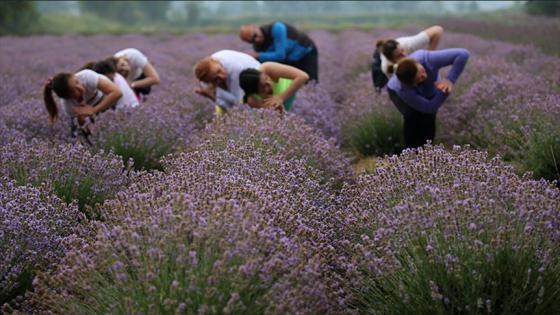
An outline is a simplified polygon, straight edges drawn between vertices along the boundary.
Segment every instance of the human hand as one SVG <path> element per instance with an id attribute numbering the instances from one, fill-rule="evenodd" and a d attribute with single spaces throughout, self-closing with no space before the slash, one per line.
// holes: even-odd
<path id="1" fill-rule="evenodd" d="M 92 105 L 86 105 L 82 103 L 80 106 L 75 107 L 71 110 L 73 111 L 75 115 L 80 116 L 91 116 L 95 115 L 95 111 Z"/>
<path id="2" fill-rule="evenodd" d="M 263 107 L 268 108 L 276 109 L 283 108 L 283 101 L 281 97 L 277 96 L 271 96 L 263 100 Z"/>
<path id="3" fill-rule="evenodd" d="M 203 96 L 207 96 L 206 92 L 203 88 L 199 87 L 195 88 L 194 91 L 195 93 L 200 95 Z"/>
<path id="4" fill-rule="evenodd" d="M 436 88 L 448 95 L 451 93 L 454 85 L 451 81 L 447 79 L 444 79 L 440 81 L 434 83 Z"/>

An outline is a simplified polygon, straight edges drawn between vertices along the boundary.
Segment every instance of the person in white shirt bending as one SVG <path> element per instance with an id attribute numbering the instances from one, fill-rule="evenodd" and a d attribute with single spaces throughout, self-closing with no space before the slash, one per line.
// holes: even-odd
<path id="1" fill-rule="evenodd" d="M 88 69 L 73 73 L 62 72 L 47 80 L 43 90 L 44 101 L 49 117 L 51 123 L 55 122 L 58 117 L 58 106 L 53 97 L 52 91 L 60 98 L 66 113 L 70 116 L 71 120 L 70 125 L 73 139 L 77 136 L 79 131 L 83 132 L 87 138 L 89 134 L 88 124 L 92 122 L 93 116 L 115 105 L 118 100 L 122 97 L 122 93 L 118 86 L 108 78 L 91 70 Z"/>
<path id="2" fill-rule="evenodd" d="M 160 77 L 154 66 L 150 63 L 145 55 L 137 49 L 133 48 L 127 48 L 114 54 L 113 59 L 117 72 L 127 79 L 130 86 L 139 97 L 140 99 L 144 99 L 151 91 L 152 86 L 160 83 Z"/>
<path id="3" fill-rule="evenodd" d="M 129 108 L 133 108 L 139 106 L 139 99 L 132 89 L 128 84 L 127 80 L 121 75 L 117 72 L 111 59 L 106 59 L 96 62 L 94 61 L 90 62 L 83 67 L 83 69 L 89 69 L 94 71 L 107 77 L 113 81 L 117 85 L 121 91 L 123 95 L 117 102 L 114 107 L 116 109 Z"/>
<path id="4" fill-rule="evenodd" d="M 231 50 L 222 50 L 200 60 L 195 66 L 193 70 L 197 79 L 207 85 L 195 89 L 195 92 L 216 102 L 216 112 L 218 115 L 223 113 L 234 106 L 242 103 L 244 93 L 239 84 L 239 76 L 242 71 L 249 68 L 259 68 L 260 63 L 250 55 L 244 53 Z"/>
<path id="5" fill-rule="evenodd" d="M 389 78 L 393 75 L 388 71 L 389 67 L 403 59 L 415 51 L 420 49 L 435 50 L 437 47 L 443 35 L 444 29 L 440 26 L 436 25 L 428 28 L 413 36 L 404 37 L 400 37 L 396 39 L 378 40 L 376 44 L 377 47 L 381 53 L 381 68 L 384 74 Z"/>

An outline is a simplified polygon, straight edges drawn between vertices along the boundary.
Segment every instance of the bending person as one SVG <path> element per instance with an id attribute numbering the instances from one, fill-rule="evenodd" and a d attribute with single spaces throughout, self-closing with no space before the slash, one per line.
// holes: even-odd
<path id="1" fill-rule="evenodd" d="M 390 71 L 395 70 L 395 75 L 388 82 L 387 89 L 391 100 L 404 117 L 404 135 L 406 147 L 411 148 L 422 146 L 428 140 L 433 141 L 436 129 L 435 121 L 437 112 L 453 89 L 454 85 L 462 72 L 469 58 L 469 52 L 465 49 L 456 48 L 437 51 L 418 50 L 406 58 L 389 68 Z M 446 78 L 441 80 L 439 74 L 440 69 L 450 65 L 452 66 Z"/>
<path id="2" fill-rule="evenodd" d="M 249 68 L 258 68 L 261 64 L 248 54 L 243 53 L 231 50 L 221 50 L 199 61 L 195 66 L 193 70 L 197 79 L 206 84 L 205 86 L 194 89 L 196 93 L 210 99 L 216 103 L 216 113 L 221 114 L 242 102 L 244 94 L 239 83 L 239 76 L 242 70 Z"/>
<path id="3" fill-rule="evenodd" d="M 88 68 L 94 71 L 107 77 L 117 85 L 121 91 L 123 95 L 117 102 L 114 107 L 116 109 L 120 109 L 130 107 L 135 107 L 139 106 L 139 98 L 137 97 L 125 78 L 117 72 L 111 59 L 107 59 L 94 63 Z"/>
<path id="4" fill-rule="evenodd" d="M 420 49 L 435 50 L 438 46 L 444 31 L 441 26 L 436 25 L 428 28 L 413 36 L 404 37 L 400 37 L 396 39 L 382 40 L 377 41 L 377 47 L 381 53 L 381 69 L 389 79 L 393 74 L 388 70 L 390 66 L 398 62 L 412 53 Z"/>
<path id="5" fill-rule="evenodd" d="M 267 62 L 262 64 L 259 70 L 251 68 L 242 71 L 239 79 L 241 88 L 244 90 L 245 94 L 244 102 L 255 108 L 272 108 L 281 112 L 291 110 L 295 97 L 297 91 L 309 80 L 309 76 L 304 72 L 294 67 L 274 62 Z"/>
<path id="6" fill-rule="evenodd" d="M 261 62 L 273 61 L 293 66 L 307 73 L 312 80 L 318 81 L 318 52 L 315 43 L 304 33 L 299 31 L 291 25 L 278 21 L 259 27 L 251 24 L 241 26 L 239 34 L 241 40 L 252 44 L 255 52 L 251 55 Z"/>
<path id="7" fill-rule="evenodd" d="M 145 55 L 135 48 L 128 48 L 115 53 L 113 56 L 116 70 L 124 77 L 126 78 L 130 86 L 135 92 L 142 101 L 146 95 L 150 94 L 152 86 L 160 83 L 160 77 L 154 66 L 150 63 Z"/>
<path id="8" fill-rule="evenodd" d="M 48 113 L 50 122 L 54 122 L 58 117 L 58 106 L 52 94 L 53 90 L 60 99 L 66 112 L 71 118 L 70 125 L 73 139 L 77 136 L 79 130 L 85 132 L 86 138 L 89 133 L 88 123 L 92 122 L 91 118 L 97 114 L 106 110 L 115 104 L 122 97 L 122 93 L 118 87 L 106 77 L 88 69 L 86 69 L 74 74 L 65 72 L 56 74 L 53 78 L 48 80 L 44 87 L 43 93 L 45 105 Z"/>
<path id="9" fill-rule="evenodd" d="M 119 109 L 127 107 L 136 107 L 140 105 L 140 101 L 124 77 L 118 73 L 113 62 L 112 57 L 108 59 L 102 60 L 97 62 L 93 61 L 87 63 L 81 70 L 89 69 L 94 71 L 105 76 L 115 83 L 119 88 L 123 94 L 123 95 L 112 108 L 115 109 Z"/>

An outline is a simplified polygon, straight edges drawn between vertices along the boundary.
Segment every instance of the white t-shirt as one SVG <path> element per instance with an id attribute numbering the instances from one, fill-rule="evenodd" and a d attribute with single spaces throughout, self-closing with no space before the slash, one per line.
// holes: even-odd
<path id="1" fill-rule="evenodd" d="M 248 54 L 231 50 L 221 50 L 211 55 L 211 58 L 219 61 L 224 67 L 227 73 L 227 90 L 217 87 L 216 97 L 218 105 L 227 109 L 241 103 L 244 93 L 239 84 L 239 74 L 244 70 L 248 68 L 253 68 L 258 69 L 261 63 Z"/>
<path id="2" fill-rule="evenodd" d="M 148 61 L 147 57 L 143 54 L 137 49 L 133 48 L 128 48 L 115 53 L 114 57 L 118 58 L 122 57 L 126 57 L 128 60 L 130 68 L 130 71 L 127 78 L 131 82 L 137 79 L 141 76 Z"/>
<path id="3" fill-rule="evenodd" d="M 116 108 L 119 109 L 130 107 L 135 107 L 139 106 L 139 102 L 134 92 L 124 77 L 118 73 L 116 73 L 114 79 L 114 83 L 118 86 L 122 93 L 122 97 L 118 100 L 116 104 Z"/>
<path id="4" fill-rule="evenodd" d="M 85 69 L 75 74 L 79 82 L 84 86 L 85 90 L 83 97 L 82 102 L 94 106 L 100 102 L 104 95 L 102 91 L 98 89 L 98 82 L 101 78 L 110 81 L 110 79 L 105 76 L 88 69 Z M 73 107 L 79 106 L 81 102 L 79 102 L 73 99 L 61 99 L 61 103 L 63 104 L 65 111 L 71 118 L 75 116 L 72 110 Z"/>
<path id="5" fill-rule="evenodd" d="M 404 37 L 400 37 L 396 39 L 400 46 L 403 48 L 407 55 L 409 55 L 415 51 L 422 48 L 426 48 L 428 45 L 430 40 L 428 35 L 424 30 L 416 35 L 412 36 Z M 390 61 L 381 53 L 380 55 L 381 61 L 381 66 L 382 70 L 389 79 L 393 75 L 388 72 L 388 67 L 394 63 Z"/>

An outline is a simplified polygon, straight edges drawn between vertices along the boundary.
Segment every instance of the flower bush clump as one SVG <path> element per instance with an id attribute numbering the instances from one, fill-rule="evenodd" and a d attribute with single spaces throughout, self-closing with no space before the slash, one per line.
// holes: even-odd
<path id="1" fill-rule="evenodd" d="M 22 138 L 22 134 L 16 130 L 13 129 L 8 127 L 3 121 L 0 121 L 0 147 L 18 139 Z"/>
<path id="2" fill-rule="evenodd" d="M 274 134 L 269 125 L 291 123 L 291 119 L 281 120 L 272 113 L 231 113 L 244 121 L 266 122 L 252 136 L 232 137 L 220 145 L 221 135 L 227 130 L 229 117 L 214 124 L 215 129 L 211 135 L 216 141 L 204 141 L 194 150 L 190 150 L 164 162 L 164 172 L 145 173 L 125 192 L 104 204 L 104 214 L 114 220 L 104 224 L 93 247 L 79 248 L 69 255 L 58 272 L 39 281 L 35 301 L 57 312 L 97 313 L 102 312 L 125 313 L 205 312 L 292 313 L 311 313 L 333 311 L 342 307 L 345 297 L 340 278 L 331 267 L 341 258 L 331 244 L 342 236 L 338 217 L 342 216 L 333 205 L 336 197 L 328 185 L 320 184 L 324 176 L 318 167 L 311 166 L 304 157 L 284 155 L 291 143 L 297 148 L 305 137 L 313 139 L 317 135 L 288 133 L 285 139 L 288 143 L 282 144 L 271 138 Z"/>
<path id="3" fill-rule="evenodd" d="M 16 183 L 3 177 L 0 183 L 0 251 L 2 259 L 0 259 L 0 307 L 5 303 L 14 307 L 20 302 L 26 291 L 31 289 L 33 277 L 37 271 L 44 270 L 56 264 L 65 254 L 70 239 L 86 236 L 88 231 L 84 225 L 85 219 L 78 209 L 75 203 L 68 205 L 55 196 L 50 195 L 43 190 L 29 186 L 20 186 Z"/>
<path id="4" fill-rule="evenodd" d="M 341 125 L 338 113 L 338 104 L 330 96 L 329 92 L 323 88 L 318 84 L 310 84 L 302 92 L 298 94 L 293 110 L 293 113 L 298 116 L 303 118 L 307 124 L 315 129 L 321 131 L 324 139 L 333 139 L 337 144 L 341 144 Z"/>
<path id="5" fill-rule="evenodd" d="M 353 306 L 358 310 L 388 314 L 417 313 L 456 313 L 479 314 L 531 313 L 542 314 L 554 313 L 560 307 L 558 286 L 560 266 L 560 192 L 548 182 L 521 178 L 497 159 L 488 160 L 487 154 L 458 147 L 449 152 L 440 147 L 428 146 L 418 151 L 407 151 L 399 157 L 390 157 L 385 165 L 373 174 L 361 176 L 359 185 L 348 190 L 352 200 L 349 204 L 350 213 L 357 213 L 348 226 L 354 235 L 355 243 L 352 248 L 355 263 L 364 277 L 356 288 Z"/>
<path id="6" fill-rule="evenodd" d="M 321 182 L 333 184 L 336 189 L 345 180 L 351 179 L 352 173 L 344 156 L 331 141 L 325 141 L 299 118 L 289 113 L 282 120 L 277 114 L 267 111 L 257 110 L 248 112 L 234 111 L 225 119 L 216 120 L 204 130 L 198 134 L 198 141 L 203 142 L 205 141 L 217 149 L 224 148 L 229 141 L 234 140 L 243 142 L 254 142 L 257 148 L 265 150 L 270 150 L 285 160 L 297 159 L 305 160 L 308 166 L 319 170 L 323 174 Z"/>
<path id="7" fill-rule="evenodd" d="M 488 150 L 493 155 L 499 154 L 506 160 L 511 162 L 522 172 L 533 171 L 537 178 L 559 179 L 559 154 L 558 148 L 560 129 L 555 122 L 556 117 L 560 117 L 560 94 L 550 93 L 546 81 L 529 77 L 525 74 L 516 72 L 505 75 L 493 76 L 482 79 L 473 85 L 469 90 L 454 102 L 450 104 L 449 110 L 442 115 L 441 123 L 448 132 L 444 137 L 448 143 L 469 143 L 479 148 Z M 529 92 L 521 94 L 512 92 L 521 89 L 525 89 L 530 86 Z"/>
<path id="8" fill-rule="evenodd" d="M 400 152 L 404 146 L 402 120 L 401 115 L 390 101 L 386 93 L 378 94 L 372 88 L 368 73 L 362 73 L 355 81 L 348 85 L 349 90 L 352 86 L 357 87 L 352 93 L 345 96 L 344 104 L 345 108 L 340 117 L 342 123 L 343 147 L 350 149 L 360 155 L 373 155 L 382 156 L 386 154 L 395 154 Z"/>
<path id="9" fill-rule="evenodd" d="M 130 182 L 134 175 L 125 168 L 120 158 L 110 153 L 93 154 L 85 147 L 66 144 L 55 145 L 37 140 L 29 142 L 19 140 L 4 146 L 0 147 L 0 176 L 9 178 L 19 185 L 30 185 L 43 188 L 50 193 L 54 194 L 67 203 L 76 201 L 80 209 L 90 217 L 96 217 L 95 205 L 102 202 L 108 198 L 112 198 L 116 192 L 125 188 Z"/>
<path id="10" fill-rule="evenodd" d="M 161 104 L 161 108 L 151 105 L 105 113 L 101 121 L 96 124 L 92 135 L 93 151 L 103 150 L 107 152 L 111 151 L 122 158 L 126 164 L 131 159 L 136 170 L 146 169 L 145 170 L 157 169 L 161 170 L 161 158 L 188 144 L 190 135 L 200 123 L 197 119 L 197 113 L 180 107 Z"/>

